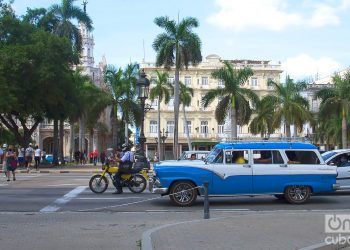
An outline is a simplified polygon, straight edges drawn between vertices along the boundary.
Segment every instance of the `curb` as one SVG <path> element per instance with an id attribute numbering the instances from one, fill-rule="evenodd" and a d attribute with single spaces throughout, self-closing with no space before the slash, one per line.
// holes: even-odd
<path id="1" fill-rule="evenodd" d="M 339 244 L 341 243 L 333 244 L 328 244 L 324 242 L 322 242 L 306 247 L 304 247 L 297 250 L 340 250 L 346 248 L 350 246 L 350 244 L 346 243 L 347 244 Z"/>
<path id="2" fill-rule="evenodd" d="M 102 172 L 100 170 L 96 170 L 92 169 L 93 170 L 37 170 L 39 171 L 33 170 L 28 173 L 34 174 L 33 173 L 39 174 L 37 173 L 53 173 L 57 174 L 57 173 L 61 174 L 72 173 L 89 173 L 91 174 L 98 173 Z M 19 170 L 15 171 L 16 174 L 21 173 L 26 173 L 27 175 L 28 171 L 26 170 Z M 6 173 L 2 170 L 0 170 L 0 173 Z"/>

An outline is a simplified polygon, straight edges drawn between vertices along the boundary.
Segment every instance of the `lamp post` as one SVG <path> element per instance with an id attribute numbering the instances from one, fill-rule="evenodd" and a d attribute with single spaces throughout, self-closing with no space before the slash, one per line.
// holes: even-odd
<path id="1" fill-rule="evenodd" d="M 161 155 L 159 151 L 159 159 L 161 160 L 165 160 L 165 142 L 168 137 L 168 131 L 164 131 L 165 129 L 163 128 L 161 133 L 161 137 L 160 137 L 162 145 L 162 151 Z M 155 137 L 156 143 L 158 143 L 158 137 Z"/>
<path id="2" fill-rule="evenodd" d="M 141 150 L 143 155 L 144 155 L 144 147 L 146 140 L 144 133 L 144 127 L 145 107 L 145 100 L 148 98 L 150 81 L 146 78 L 146 75 L 143 69 L 141 70 L 140 76 L 137 82 L 137 91 L 138 99 L 140 100 L 141 108 L 141 129 L 139 138 L 140 150 Z"/>

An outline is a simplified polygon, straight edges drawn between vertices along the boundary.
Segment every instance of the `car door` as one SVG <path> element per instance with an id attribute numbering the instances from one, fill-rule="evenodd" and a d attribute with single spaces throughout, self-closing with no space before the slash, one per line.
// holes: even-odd
<path id="1" fill-rule="evenodd" d="M 344 152 L 336 155 L 330 158 L 327 162 L 328 165 L 336 165 L 337 167 L 338 176 L 337 177 L 338 180 L 345 180 L 350 179 L 350 153 L 346 152 Z"/>
<path id="2" fill-rule="evenodd" d="M 213 185 L 212 194 L 217 195 L 244 194 L 248 194 L 252 193 L 252 171 L 251 167 L 249 163 L 249 150 L 224 150 L 223 153 L 223 161 L 219 161 L 212 163 L 213 179 Z"/>
<path id="3" fill-rule="evenodd" d="M 252 150 L 253 160 L 252 158 L 253 184 L 253 192 L 257 194 L 264 193 L 282 193 L 284 189 L 284 180 L 283 176 L 288 175 L 288 166 L 285 162 L 280 151 L 278 150 Z"/>

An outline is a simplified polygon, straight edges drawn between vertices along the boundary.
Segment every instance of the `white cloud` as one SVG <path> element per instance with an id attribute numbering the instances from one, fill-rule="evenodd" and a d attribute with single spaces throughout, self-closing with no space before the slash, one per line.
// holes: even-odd
<path id="1" fill-rule="evenodd" d="M 284 79 L 284 76 L 287 74 L 292 78 L 296 80 L 301 80 L 312 77 L 314 80 L 317 74 L 318 77 L 325 77 L 331 75 L 336 71 L 342 70 L 341 64 L 335 60 L 331 58 L 326 57 L 322 57 L 317 59 L 310 56 L 306 54 L 300 54 L 292 58 L 288 58 L 285 62 L 282 63 L 283 73 L 282 79 Z"/>
<path id="2" fill-rule="evenodd" d="M 290 26 L 300 26 L 319 27 L 327 25 L 336 25 L 340 23 L 339 12 L 348 9 L 350 6 L 350 0 L 338 0 L 330 2 L 326 1 L 323 2 L 319 0 L 315 1 L 300 1 L 299 4 L 294 1 L 282 0 L 243 0 L 215 0 L 220 9 L 217 13 L 212 14 L 207 20 L 210 23 L 221 28 L 232 29 L 238 31 L 248 28 L 255 27 L 262 29 L 277 31 L 282 30 Z M 295 10 L 299 7 L 298 12 Z"/>

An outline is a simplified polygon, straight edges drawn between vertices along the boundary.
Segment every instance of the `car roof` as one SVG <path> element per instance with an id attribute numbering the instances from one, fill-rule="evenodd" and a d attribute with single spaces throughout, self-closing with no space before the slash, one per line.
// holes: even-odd
<path id="1" fill-rule="evenodd" d="M 350 149 L 338 149 L 334 150 L 324 152 L 327 153 L 331 152 L 338 153 L 350 152 Z"/>
<path id="2" fill-rule="evenodd" d="M 199 150 L 196 150 L 192 151 L 182 151 L 189 154 L 191 154 L 194 153 L 192 154 L 199 153 L 208 153 L 211 151 Z"/>
<path id="3" fill-rule="evenodd" d="M 263 141 L 259 142 L 257 141 L 251 142 L 243 141 L 241 142 L 226 142 L 217 144 L 215 147 L 221 149 L 316 149 L 318 148 L 314 145 L 310 143 L 302 142 L 291 142 L 277 141 L 279 142 Z"/>

